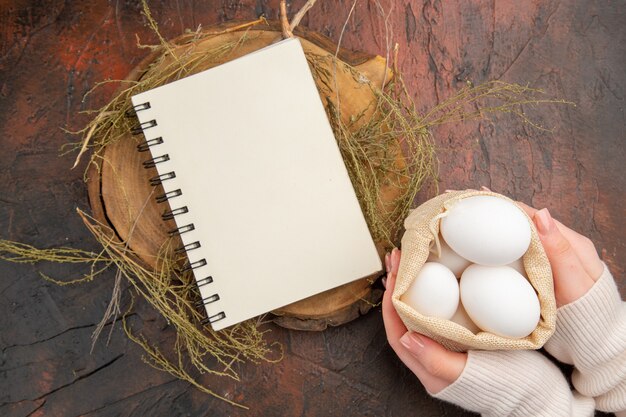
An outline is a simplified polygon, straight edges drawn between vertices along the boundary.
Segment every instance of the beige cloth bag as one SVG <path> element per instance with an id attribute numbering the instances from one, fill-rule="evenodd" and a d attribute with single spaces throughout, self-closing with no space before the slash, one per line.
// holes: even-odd
<path id="1" fill-rule="evenodd" d="M 408 329 L 425 335 L 437 341 L 449 349 L 456 351 L 465 351 L 469 349 L 496 350 L 540 349 L 553 333 L 555 328 L 556 308 L 551 267 L 533 223 L 527 216 L 532 231 L 530 247 L 523 257 L 523 263 L 530 282 L 538 294 L 541 316 L 538 326 L 529 336 L 519 339 L 512 339 L 499 336 L 486 332 L 473 333 L 467 329 L 451 321 L 422 315 L 400 300 L 427 259 L 439 233 L 440 220 L 455 203 L 464 198 L 479 195 L 492 195 L 515 203 L 509 198 L 492 192 L 468 190 L 449 192 L 438 196 L 426 202 L 411 212 L 404 223 L 406 229 L 401 242 L 402 253 L 395 287 L 392 297 L 393 304 L 402 320 Z"/>

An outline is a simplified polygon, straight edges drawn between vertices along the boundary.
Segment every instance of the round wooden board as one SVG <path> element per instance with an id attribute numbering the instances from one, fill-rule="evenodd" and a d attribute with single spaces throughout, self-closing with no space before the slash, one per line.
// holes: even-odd
<path id="1" fill-rule="evenodd" d="M 95 219 L 111 226 L 121 241 L 126 241 L 130 247 L 145 264 L 153 266 L 156 260 L 156 254 L 168 237 L 168 231 L 176 228 L 174 220 L 162 221 L 161 214 L 169 209 L 166 204 L 156 204 L 155 197 L 163 193 L 162 188 L 149 186 L 149 179 L 157 175 L 156 168 L 144 169 L 142 163 L 150 157 L 149 152 L 138 152 L 136 146 L 145 139 L 143 135 L 135 136 L 129 135 L 106 147 L 100 166 L 91 168 L 88 184 L 90 201 Z M 370 276 L 333 289 L 274 311 L 276 323 L 284 327 L 305 330 L 323 330 L 329 325 L 339 325 L 350 321 L 369 310 L 380 299 L 381 291 L 372 289 L 372 284 L 378 276 Z M 188 42 L 189 36 L 184 36 L 174 41 L 178 45 L 173 53 L 187 53 L 191 47 L 196 52 L 209 51 L 228 42 L 238 41 L 246 31 L 247 40 L 218 62 L 196 68 L 196 72 L 236 58 L 268 45 L 280 39 L 281 34 L 276 22 L 268 25 L 259 25 L 247 30 L 240 30 L 222 33 L 193 43 Z M 341 92 L 341 117 L 347 121 L 354 115 L 371 113 L 374 96 L 366 84 L 357 82 L 349 72 L 333 68 L 337 78 L 336 86 Z M 381 57 L 340 50 L 338 67 L 344 62 L 354 67 L 376 86 L 386 80 L 393 76 Z M 336 47 L 326 38 L 316 33 L 300 29 L 295 32 L 301 39 L 305 53 L 323 56 L 335 53 Z M 153 53 L 141 62 L 128 76 L 128 80 L 140 80 L 149 65 L 153 64 L 157 56 Z M 321 98 L 325 102 L 337 96 L 333 85 L 317 82 Z M 383 191 L 383 209 L 397 197 L 399 190 L 391 186 Z M 404 161 L 398 148 L 397 164 L 403 165 Z M 218 32 L 225 27 L 205 29 L 209 32 Z M 380 256 L 384 256 L 384 248 L 377 242 Z"/>

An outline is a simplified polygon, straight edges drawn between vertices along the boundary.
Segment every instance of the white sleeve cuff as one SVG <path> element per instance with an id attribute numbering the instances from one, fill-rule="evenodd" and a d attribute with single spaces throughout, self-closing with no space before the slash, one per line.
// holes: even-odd
<path id="1" fill-rule="evenodd" d="M 438 393 L 434 397 L 453 403 L 471 411 L 478 412 L 486 416 L 543 416 L 550 417 L 593 416 L 595 404 L 593 399 L 572 394 L 567 382 L 558 368 L 541 354 L 535 351 L 468 351 L 468 358 L 464 371 L 456 381 Z"/>
<path id="2" fill-rule="evenodd" d="M 576 368 L 571 378 L 575 388 L 583 395 L 596 398 L 597 409 L 604 411 L 614 411 L 626 409 L 626 304 L 622 301 L 613 278 L 606 265 L 602 275 L 590 290 L 579 299 L 558 309 L 555 334 L 548 340 L 545 346 L 546 351 L 562 362 L 573 364 Z"/>

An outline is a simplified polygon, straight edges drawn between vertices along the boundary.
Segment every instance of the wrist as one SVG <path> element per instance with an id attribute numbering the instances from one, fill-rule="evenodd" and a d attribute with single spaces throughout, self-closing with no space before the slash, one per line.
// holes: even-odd
<path id="1" fill-rule="evenodd" d="M 592 289 L 596 282 L 589 276 L 585 274 L 581 275 L 576 275 L 572 279 L 568 279 L 568 281 L 563 283 L 555 279 L 554 283 L 555 295 L 558 308 L 562 308 L 575 302 L 583 297 Z"/>

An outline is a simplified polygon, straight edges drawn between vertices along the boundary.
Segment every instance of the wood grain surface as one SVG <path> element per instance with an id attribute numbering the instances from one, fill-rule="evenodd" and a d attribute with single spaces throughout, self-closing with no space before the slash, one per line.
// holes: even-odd
<path id="1" fill-rule="evenodd" d="M 626 79 L 626 16 L 623 2 L 561 1 L 531 1 L 523 2 L 359 0 L 342 36 L 342 47 L 385 56 L 389 44 L 399 42 L 399 66 L 420 109 L 427 110 L 469 81 L 477 83 L 497 79 L 544 88 L 550 96 L 572 100 L 577 106 L 527 107 L 526 112 L 550 131 L 535 130 L 507 113 L 478 122 L 441 126 L 433 131 L 440 162 L 440 190 L 485 186 L 538 207 L 549 206 L 554 216 L 592 238 L 615 275 L 624 295 L 626 209 L 624 205 L 626 178 L 622 173 L 626 154 L 624 102 Z M 321 332 L 290 331 L 273 325 L 268 337 L 283 344 L 286 356 L 280 364 L 240 367 L 241 382 L 205 378 L 219 393 L 250 406 L 249 411 L 238 410 L 142 363 L 142 350 L 126 339 L 118 324 L 108 327 L 92 353 L 90 336 L 103 313 L 111 293 L 113 276 L 108 274 L 91 283 L 63 288 L 42 281 L 39 271 L 58 277 L 75 277 L 83 272 L 80 267 L 0 263 L 0 416 L 193 416 L 216 415 L 267 416 L 460 416 L 473 415 L 429 397 L 414 376 L 395 357 L 386 342 L 379 307 L 349 324 Z M 82 167 L 70 171 L 75 154 L 59 156 L 59 146 L 77 139 L 63 130 L 81 128 L 90 118 L 80 112 L 104 104 L 117 86 L 107 84 L 83 101 L 83 96 L 97 81 L 122 78 L 150 52 L 136 47 L 136 34 L 142 43 L 156 43 L 137 1 L 36 1 L 14 0 L 0 3 L 0 237 L 47 247 L 67 245 L 91 250 L 97 247 L 75 213 L 75 207 L 89 209 Z M 278 0 L 150 1 L 151 8 L 164 36 L 170 38 L 199 25 L 211 25 L 235 19 L 277 18 Z M 352 1 L 319 0 L 302 23 L 338 42 Z M 145 323 L 161 326 L 157 338 L 166 343 L 175 335 L 145 303 L 138 303 L 130 322 L 139 328 Z M 291 11 L 299 8 L 305 0 L 290 1 Z"/>
<path id="2" fill-rule="evenodd" d="M 164 208 L 154 197 L 164 193 L 162 186 L 152 187 L 150 179 L 159 176 L 156 167 L 146 170 L 142 164 L 152 156 L 137 151 L 137 145 L 146 139 L 143 135 L 135 136 L 130 132 L 107 147 L 102 158 L 90 166 L 87 185 L 92 213 L 97 222 L 107 225 L 137 255 L 137 259 L 153 268 L 159 251 L 167 240 L 169 231 L 177 227 L 173 219 L 164 222 L 162 214 L 173 207 Z M 364 314 L 381 299 L 381 289 L 373 290 L 372 285 L 382 274 L 377 273 L 306 298 L 273 311 L 276 316 L 273 321 L 281 326 L 297 330 L 321 330 L 346 323 Z M 372 90 L 341 67 L 344 59 L 377 87 L 393 78 L 382 57 L 343 53 L 338 64 L 336 84 L 342 92 L 342 120 L 348 126 L 353 115 L 362 115 L 363 120 L 369 120 L 374 112 L 375 95 Z M 245 34 L 251 39 L 216 61 L 210 61 L 194 67 L 195 73 L 243 56 L 267 46 L 282 37 L 279 23 L 268 21 L 263 24 L 211 37 L 191 45 L 185 41 L 187 34 L 171 41 L 179 47 L 171 50 L 176 56 L 185 56 L 192 47 L 195 54 L 208 53 L 221 45 L 238 42 Z M 296 33 L 300 38 L 304 52 L 316 56 L 335 54 L 338 46 L 321 34 L 297 28 Z M 395 211 L 398 204 L 393 202 L 400 196 L 396 185 L 407 179 L 391 171 L 385 174 L 389 185 L 381 186 L 381 210 Z M 154 58 L 144 60 L 130 72 L 121 88 L 127 88 L 127 82 L 140 80 L 149 67 L 158 72 Z M 317 85 L 323 104 L 330 102 L 337 109 L 335 86 L 318 79 Z M 406 166 L 399 143 L 392 150 L 399 171 Z M 385 254 L 385 242 L 375 242 L 382 262 Z M 318 64 L 329 73 L 336 70 L 329 60 Z M 223 24 L 216 27 L 203 28 L 204 32 L 213 33 L 226 29 Z M 171 250 L 183 246 L 178 236 Z M 363 123 L 353 123 L 351 129 L 355 132 Z M 171 59 L 159 64 L 161 68 L 171 65 Z"/>

